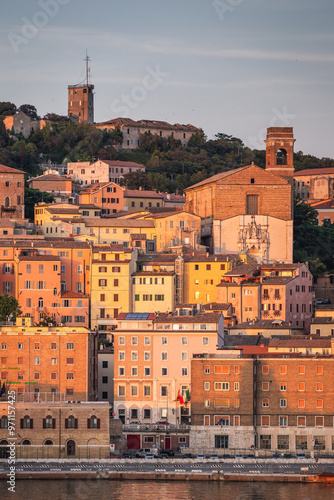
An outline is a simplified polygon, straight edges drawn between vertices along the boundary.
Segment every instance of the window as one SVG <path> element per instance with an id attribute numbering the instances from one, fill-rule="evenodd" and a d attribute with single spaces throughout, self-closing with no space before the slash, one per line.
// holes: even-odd
<path id="1" fill-rule="evenodd" d="M 168 338 L 166 337 L 162 337 L 161 340 L 161 344 L 163 345 L 167 345 L 168 343 Z"/>
<path id="2" fill-rule="evenodd" d="M 181 373 L 182 376 L 188 376 L 188 368 L 182 368 Z"/>
<path id="3" fill-rule="evenodd" d="M 296 436 L 296 451 L 300 451 L 307 450 L 308 445 L 307 444 L 307 436 Z"/>
<path id="4" fill-rule="evenodd" d="M 299 365 L 298 368 L 298 374 L 301 375 L 305 375 L 305 366 L 301 365 Z"/>
<path id="5" fill-rule="evenodd" d="M 204 372 L 205 374 L 209 374 L 210 372 L 210 365 L 209 367 L 208 365 L 204 367 Z"/>
<path id="6" fill-rule="evenodd" d="M 322 416 L 315 416 L 315 426 L 318 427 L 324 427 L 324 417 Z"/>
<path id="7" fill-rule="evenodd" d="M 217 374 L 228 374 L 230 373 L 230 369 L 229 365 L 216 365 L 214 368 L 214 373 Z"/>
<path id="8" fill-rule="evenodd" d="M 22 343 L 18 343 L 18 350 L 23 350 L 24 348 L 24 344 Z"/>
<path id="9" fill-rule="evenodd" d="M 125 374 L 125 368 L 123 367 L 119 367 L 119 376 L 124 376 Z"/>
<path id="10" fill-rule="evenodd" d="M 286 416 L 280 416 L 279 419 L 279 426 L 282 427 L 286 427 L 288 424 L 288 417 Z"/>
<path id="11" fill-rule="evenodd" d="M 214 385 L 214 390 L 221 390 L 228 391 L 229 389 L 229 383 L 227 382 L 215 382 Z"/>
<path id="12" fill-rule="evenodd" d="M 66 360 L 66 364 L 69 365 L 73 365 L 74 363 L 74 358 L 72 357 L 67 357 Z"/>
<path id="13" fill-rule="evenodd" d="M 314 436 L 314 449 L 317 450 L 325 450 L 325 436 Z"/>
<path id="14" fill-rule="evenodd" d="M 280 365 L 280 374 L 282 375 L 286 375 L 287 373 L 287 366 L 285 365 Z"/>
<path id="15" fill-rule="evenodd" d="M 144 370 L 144 375 L 146 376 L 150 376 L 150 367 L 145 367 Z"/>
<path id="16" fill-rule="evenodd" d="M 209 389 L 210 391 L 210 382 L 204 382 L 204 390 L 208 391 Z"/>
<path id="17" fill-rule="evenodd" d="M 215 398 L 214 403 L 215 407 L 221 407 L 228 408 L 230 405 L 230 400 L 227 398 Z"/>
<path id="18" fill-rule="evenodd" d="M 280 450 L 289 450 L 289 436 L 287 435 L 278 435 L 277 438 L 277 448 Z"/>
<path id="19" fill-rule="evenodd" d="M 146 361 L 150 361 L 151 359 L 151 352 L 149 351 L 145 351 L 144 354 L 144 360 Z"/>
<path id="20" fill-rule="evenodd" d="M 271 449 L 271 435 L 260 435 L 260 449 Z M 264 425 L 263 422 L 262 425 Z M 269 424 L 270 423 L 266 424 L 269 425 Z M 268 418 L 269 420 L 269 417 Z"/>
<path id="21" fill-rule="evenodd" d="M 119 339 L 119 345 L 125 345 L 125 338 L 124 336 L 120 336 Z"/>
<path id="22" fill-rule="evenodd" d="M 131 376 L 138 376 L 138 368 L 136 367 L 132 367 L 131 370 Z M 108 379 L 108 377 L 101 377 L 104 379 Z M 103 381 L 102 379 L 102 383 L 104 383 Z"/>
<path id="23" fill-rule="evenodd" d="M 125 360 L 125 351 L 119 351 L 119 358 L 118 356 L 119 361 L 121 361 Z"/>
<path id="24" fill-rule="evenodd" d="M 138 345 L 138 337 L 131 337 L 131 345 Z"/>
<path id="25" fill-rule="evenodd" d="M 184 345 L 188 345 L 188 337 L 182 337 L 181 340 L 181 344 Z"/>
<path id="26" fill-rule="evenodd" d="M 99 279 L 98 283 L 100 284 L 98 285 L 102 287 L 107 286 L 107 280 L 105 279 Z"/>
<path id="27" fill-rule="evenodd" d="M 40 365 L 40 357 L 34 357 L 34 365 Z"/>
<path id="28" fill-rule="evenodd" d="M 316 391 L 323 391 L 323 382 L 316 382 Z"/>
<path id="29" fill-rule="evenodd" d="M 102 361 L 102 368 L 108 368 L 108 361 Z"/>
<path id="30" fill-rule="evenodd" d="M 69 380 L 74 380 L 74 372 L 66 372 L 66 379 Z"/>
<path id="31" fill-rule="evenodd" d="M 57 363 L 57 358 L 53 357 L 51 357 L 51 365 L 56 365 Z"/>
<path id="32" fill-rule="evenodd" d="M 204 406 L 206 407 L 210 407 L 210 399 L 204 399 Z"/>
<path id="33" fill-rule="evenodd" d="M 207 337 L 203 337 L 202 340 L 202 344 L 205 345 L 209 345 L 209 338 Z"/>
<path id="34" fill-rule="evenodd" d="M 74 350 L 74 343 L 66 343 L 66 349 L 69 350 Z"/>
<path id="35" fill-rule="evenodd" d="M 323 375 L 323 367 L 322 365 L 318 365 L 317 367 L 316 365 L 316 375 Z"/>
<path id="36" fill-rule="evenodd" d="M 305 408 L 306 406 L 306 400 L 304 399 L 298 399 L 298 408 Z"/>
<path id="37" fill-rule="evenodd" d="M 121 385 L 118 385 L 118 395 L 121 396 L 125 396 L 125 386 Z"/>
<path id="38" fill-rule="evenodd" d="M 317 399 L 316 402 L 316 408 L 323 408 L 324 406 L 323 399 Z"/>
<path id="39" fill-rule="evenodd" d="M 287 399 L 280 399 L 280 407 L 287 407 Z"/>
<path id="40" fill-rule="evenodd" d="M 131 360 L 133 361 L 137 361 L 138 359 L 138 351 L 132 351 L 131 354 Z"/>
<path id="41" fill-rule="evenodd" d="M 262 368 L 262 374 L 269 374 L 269 365 L 263 365 Z"/>
<path id="42" fill-rule="evenodd" d="M 298 391 L 305 391 L 305 382 L 299 382 L 298 385 Z"/>
<path id="43" fill-rule="evenodd" d="M 72 415 L 67 418 L 69 419 L 65 419 L 65 428 L 72 429 L 77 428 L 77 419 L 73 418 L 75 417 L 73 416 Z"/>
<path id="44" fill-rule="evenodd" d="M 282 391 L 286 391 L 287 389 L 287 383 L 285 382 L 281 382 L 280 386 L 280 390 Z"/>
<path id="45" fill-rule="evenodd" d="M 151 345 L 151 337 L 144 337 L 144 345 Z"/>
<path id="46" fill-rule="evenodd" d="M 240 383 L 238 382 L 234 382 L 234 391 L 239 391 L 240 389 Z"/>
<path id="47" fill-rule="evenodd" d="M 162 373 L 161 371 L 162 375 L 163 376 L 167 376 L 168 372 L 167 368 L 162 368 Z"/>
<path id="48" fill-rule="evenodd" d="M 234 374 L 239 375 L 240 373 L 240 367 L 239 365 L 235 365 L 234 368 Z"/>
<path id="49" fill-rule="evenodd" d="M 168 359 L 168 353 L 166 352 L 162 352 L 161 355 L 161 360 L 164 361 Z"/>
<path id="50" fill-rule="evenodd" d="M 264 426 L 269 426 L 270 424 L 270 416 L 264 415 L 262 415 L 261 418 L 261 425 Z"/>
<path id="51" fill-rule="evenodd" d="M 161 397 L 165 397 L 167 396 L 168 392 L 167 386 L 161 386 Z"/>
<path id="52" fill-rule="evenodd" d="M 181 360 L 183 361 L 187 361 L 188 359 L 188 352 L 182 352 L 181 355 Z"/>
<path id="53" fill-rule="evenodd" d="M 258 196 L 256 195 L 247 195 L 246 200 L 246 214 L 249 215 L 257 215 L 258 213 Z"/>
<path id="54" fill-rule="evenodd" d="M 33 429 L 33 419 L 29 419 L 31 418 L 27 415 L 22 419 L 21 420 L 21 425 L 20 427 L 24 429 Z"/>
<path id="55" fill-rule="evenodd" d="M 262 401 L 262 406 L 265 407 L 269 407 L 269 398 L 263 398 Z"/>

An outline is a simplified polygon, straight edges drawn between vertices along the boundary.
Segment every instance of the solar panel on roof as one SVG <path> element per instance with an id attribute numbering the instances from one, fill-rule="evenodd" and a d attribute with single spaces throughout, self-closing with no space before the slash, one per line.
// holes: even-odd
<path id="1" fill-rule="evenodd" d="M 140 319 L 144 320 L 148 319 L 149 315 L 149 313 L 127 313 L 125 317 L 125 319 Z"/>

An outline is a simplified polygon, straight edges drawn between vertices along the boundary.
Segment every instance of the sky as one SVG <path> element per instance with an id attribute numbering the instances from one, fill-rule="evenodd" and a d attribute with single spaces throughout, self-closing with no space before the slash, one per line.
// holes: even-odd
<path id="1" fill-rule="evenodd" d="M 334 71 L 334 0 L 94 0 L 2 0 L 0 22 L 0 101 L 35 105 L 40 116 L 49 112 L 67 115 L 67 86 L 82 82 L 85 78 L 85 63 L 86 49 L 90 59 L 90 81 L 95 87 L 95 121 L 100 122 L 122 116 L 134 119 L 152 119 L 185 124 L 189 123 L 203 129 L 209 139 L 219 132 L 239 137 L 250 148 L 263 149 L 267 126 L 290 126 L 294 128 L 295 150 L 321 157 L 334 158 L 334 108 L 333 93 Z"/>

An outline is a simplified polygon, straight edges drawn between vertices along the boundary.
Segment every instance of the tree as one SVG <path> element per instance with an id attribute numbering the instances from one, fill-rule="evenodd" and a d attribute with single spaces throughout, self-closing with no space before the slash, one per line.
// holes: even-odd
<path id="1" fill-rule="evenodd" d="M 114 144 L 116 144 L 120 146 L 122 145 L 124 137 L 122 132 L 119 126 L 118 125 L 115 129 L 111 130 L 110 134 L 112 138 Z"/>
<path id="2" fill-rule="evenodd" d="M 4 117 L 8 116 L 12 116 L 16 114 L 17 110 L 16 106 L 14 103 L 8 102 L 3 102 L 5 101 L 1 102 L 0 103 L 0 117 L 1 121 Z"/>
<path id="3" fill-rule="evenodd" d="M 49 313 L 43 312 L 45 313 L 41 313 L 41 319 L 37 324 L 37 326 L 59 326 L 56 320 L 54 315 Z"/>
<path id="4" fill-rule="evenodd" d="M 11 321 L 15 322 L 18 315 L 22 314 L 18 301 L 14 297 L 7 294 L 2 294 L 4 295 L 0 295 L 0 321 L 4 322 Z"/>
<path id="5" fill-rule="evenodd" d="M 54 197 L 50 193 L 40 191 L 36 189 L 29 188 L 25 188 L 25 217 L 32 221 L 34 220 L 34 208 L 35 204 L 42 202 L 51 203 L 55 201 Z"/>
<path id="6" fill-rule="evenodd" d="M 33 119 L 36 119 L 36 121 L 39 117 L 38 116 L 36 107 L 32 105 L 28 104 L 24 104 L 19 107 L 18 111 L 22 111 L 23 112 L 28 116 Z"/>
<path id="7" fill-rule="evenodd" d="M 0 121 L 0 148 L 3 148 L 7 146 L 9 141 L 9 137 L 4 123 L 3 121 Z"/>

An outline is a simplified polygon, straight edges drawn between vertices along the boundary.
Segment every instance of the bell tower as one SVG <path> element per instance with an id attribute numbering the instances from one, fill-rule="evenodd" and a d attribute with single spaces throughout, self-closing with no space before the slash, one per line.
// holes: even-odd
<path id="1" fill-rule="evenodd" d="M 293 149 L 295 140 L 293 136 L 293 127 L 271 127 L 267 129 L 267 136 L 265 141 L 266 147 L 266 170 L 272 173 L 286 178 L 292 185 L 293 181 L 294 170 L 293 159 Z"/>
<path id="2" fill-rule="evenodd" d="M 90 60 L 86 52 L 85 62 L 86 60 L 86 81 L 76 85 L 68 85 L 68 116 L 73 118 L 78 123 L 85 123 L 94 124 L 94 85 L 89 83 L 90 71 L 88 64 Z"/>

